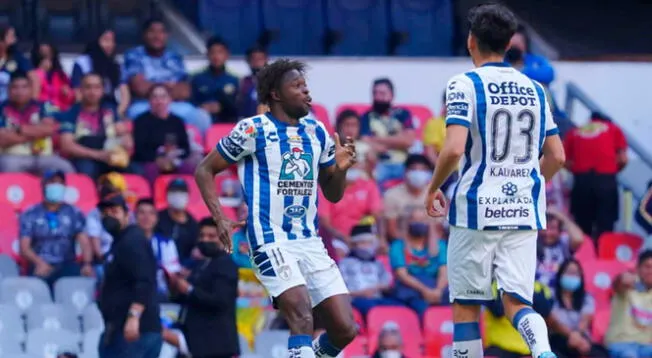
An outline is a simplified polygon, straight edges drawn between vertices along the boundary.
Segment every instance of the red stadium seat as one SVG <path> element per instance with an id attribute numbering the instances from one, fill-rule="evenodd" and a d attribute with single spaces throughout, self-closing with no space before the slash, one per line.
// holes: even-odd
<path id="1" fill-rule="evenodd" d="M 71 173 L 66 175 L 66 183 L 67 189 L 65 198 L 66 202 L 79 208 L 82 212 L 87 213 L 96 207 L 98 202 L 97 191 L 95 184 L 91 178 L 83 174 Z"/>
<path id="2" fill-rule="evenodd" d="M 333 135 L 333 125 L 329 116 L 327 109 L 323 106 L 322 105 L 313 103 L 311 109 L 315 117 L 324 124 L 325 127 L 329 134 Z"/>
<path id="3" fill-rule="evenodd" d="M 418 357 L 422 356 L 421 351 L 421 346 L 423 339 L 420 328 L 419 319 L 415 312 L 408 308 L 400 306 L 393 307 L 389 306 L 378 306 L 371 309 L 367 316 L 367 326 L 369 341 L 368 350 L 373 353 L 377 347 L 377 343 L 378 335 L 385 322 L 392 321 L 398 324 L 401 334 L 404 339 L 404 354 L 409 357 Z"/>
<path id="4" fill-rule="evenodd" d="M 32 175 L 21 173 L 0 173 L 0 205 L 7 205 L 15 210 L 20 211 L 42 201 L 42 190 L 40 180 Z"/>
<path id="5" fill-rule="evenodd" d="M 336 117 L 343 111 L 349 109 L 350 109 L 361 115 L 363 114 L 371 108 L 370 104 L 352 103 L 344 103 L 337 107 L 336 112 Z"/>
<path id="6" fill-rule="evenodd" d="M 186 124 L 185 127 L 190 141 L 202 146 L 204 145 L 204 141 L 202 135 L 200 131 L 196 126 L 188 124 Z"/>
<path id="7" fill-rule="evenodd" d="M 0 227 L 0 253 L 8 255 L 15 259 L 19 256 L 18 238 L 19 234 L 19 222 L 17 214 L 12 207 L 5 205 L 0 205 L 0 217 L 2 217 L 3 223 Z"/>
<path id="8" fill-rule="evenodd" d="M 422 105 L 414 104 L 400 104 L 397 106 L 405 108 L 412 114 L 413 120 L 414 125 L 416 129 L 417 139 L 421 140 L 424 126 L 428 120 L 434 117 L 432 111 L 427 107 Z"/>
<path id="9" fill-rule="evenodd" d="M 605 308 L 607 309 L 600 310 L 595 313 L 592 324 L 592 337 L 594 341 L 599 344 L 603 343 L 604 338 L 610 323 L 610 316 L 611 312 L 610 308 Z"/>
<path id="10" fill-rule="evenodd" d="M 583 241 L 583 242 L 579 248 L 578 248 L 574 254 L 574 256 L 578 261 L 583 262 L 593 261 L 597 259 L 597 256 L 595 251 L 595 247 L 593 241 L 588 238 Z"/>
<path id="11" fill-rule="evenodd" d="M 218 123 L 220 124 L 215 124 L 206 132 L 206 136 L 204 144 L 204 148 L 207 153 L 213 150 L 220 139 L 225 136 L 228 135 L 234 126 L 234 124 L 228 123 Z"/>
<path id="12" fill-rule="evenodd" d="M 139 199 L 144 198 L 148 198 L 152 196 L 151 189 L 150 185 L 145 178 L 139 175 L 133 174 L 122 174 L 126 182 L 127 186 L 127 192 L 131 193 Z"/>
<path id="13" fill-rule="evenodd" d="M 624 264 L 614 260 L 594 260 L 596 261 L 584 262 L 583 265 L 585 285 L 587 292 L 591 293 L 595 299 L 597 308 L 600 309 L 609 306 L 609 299 L 611 294 L 613 281 L 616 276 L 628 270 L 628 267 Z"/>
<path id="14" fill-rule="evenodd" d="M 424 318 L 425 351 L 427 356 L 432 357 L 439 357 L 450 356 L 444 353 L 449 350 L 453 340 L 453 322 L 452 309 L 449 307 L 431 307 L 426 312 Z"/>
<path id="15" fill-rule="evenodd" d="M 616 260 L 622 262 L 631 262 L 636 260 L 639 251 L 643 244 L 643 239 L 637 235 L 629 233 L 623 233 L 609 232 L 601 235 L 598 240 L 598 258 L 606 260 Z"/>
<path id="16" fill-rule="evenodd" d="M 198 221 L 204 218 L 211 216 L 210 212 L 202 200 L 199 202 L 194 202 L 189 204 L 187 211 Z M 223 212 L 225 216 L 229 219 L 233 221 L 237 221 L 237 210 L 234 208 L 226 207 L 222 207 Z"/>
<path id="17" fill-rule="evenodd" d="M 359 334 L 362 335 L 366 335 L 366 325 L 364 319 L 362 315 L 357 309 L 353 308 L 353 313 L 354 319 L 359 328 Z"/>
<path id="18" fill-rule="evenodd" d="M 222 183 L 227 180 L 233 180 L 238 181 L 238 179 L 237 175 L 234 175 L 230 172 L 223 172 L 215 176 L 215 183 L 218 194 L 221 194 L 222 190 Z"/>
<path id="19" fill-rule="evenodd" d="M 362 336 L 358 336 L 350 343 L 346 347 L 343 351 L 343 358 L 349 358 L 364 357 L 368 356 L 366 346 L 367 348 L 367 341 L 366 337 Z"/>
<path id="20" fill-rule="evenodd" d="M 167 193 L 166 193 L 169 182 L 177 178 L 184 179 L 188 185 L 189 191 L 189 203 L 203 203 L 199 190 L 192 175 L 173 175 L 164 175 L 157 177 L 157 178 L 154 184 L 154 201 L 157 209 L 162 209 L 167 207 Z"/>

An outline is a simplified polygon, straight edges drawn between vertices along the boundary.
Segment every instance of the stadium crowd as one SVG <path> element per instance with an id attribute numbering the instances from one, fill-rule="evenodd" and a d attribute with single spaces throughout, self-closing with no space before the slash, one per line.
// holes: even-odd
<path id="1" fill-rule="evenodd" d="M 229 45 L 215 36 L 207 42 L 208 68 L 193 75 L 187 73 L 181 56 L 168 48 L 166 24 L 152 19 L 144 25 L 143 45 L 125 52 L 123 64 L 116 60 L 114 32 L 107 29 L 76 59 L 72 73 L 63 71 L 55 43 L 35 43 L 29 60 L 16 50 L 14 29 L 4 26 L 0 30 L 0 173 L 28 173 L 39 178 L 42 199 L 9 209 L 20 211 L 16 233 L 2 227 L 2 242 L 18 237 L 18 250 L 3 242 L 2 252 L 14 257 L 23 275 L 42 278 L 57 297 L 57 287 L 64 278 L 83 276 L 102 282 L 104 261 L 111 246 L 112 236 L 103 228 L 96 202 L 116 193 L 126 196 L 135 224 L 150 236 L 160 269 L 158 284 L 161 304 L 172 303 L 174 289 L 164 277 L 163 271 L 186 277 L 202 256 L 196 246 L 202 229 L 212 226 L 191 175 L 200 159 L 236 121 L 265 111 L 256 103 L 255 74 L 268 61 L 264 48 L 253 48 L 246 53 L 252 74 L 241 79 L 228 72 Z M 427 217 L 423 204 L 437 155 L 445 139 L 444 111 L 419 126 L 411 111 L 394 103 L 395 88 L 388 77 L 373 81 L 370 106 L 349 108 L 338 112 L 331 128 L 342 136 L 355 138 L 360 161 L 347 174 L 348 185 L 342 200 L 335 204 L 320 199 L 319 214 L 321 232 L 332 257 L 337 261 L 353 299 L 362 333 L 345 352 L 346 356 L 405 357 L 442 357 L 452 338 L 446 276 L 447 222 Z M 642 250 L 642 239 L 632 234 L 612 232 L 619 213 L 615 175 L 627 164 L 625 139 L 616 125 L 597 112 L 587 126 L 569 130 L 564 139 L 570 168 L 547 184 L 548 228 L 539 233 L 539 257 L 534 309 L 545 317 L 551 331 L 553 348 L 561 356 L 652 357 L 652 250 Z M 499 301 L 487 305 L 483 313 L 484 337 L 488 356 L 517 357 L 528 355 L 528 348 L 505 317 Z M 525 73 L 547 85 L 554 79 L 554 71 L 546 59 L 527 54 L 527 40 L 517 33 L 506 58 Z M 238 180 L 233 172 L 215 178 L 222 204 L 233 220 L 246 220 Z M 252 270 L 244 232 L 235 232 L 232 258 L 241 270 Z M 13 304 L 24 298 L 10 296 L 7 282 L 2 282 L 2 303 Z M 245 299 L 240 305 L 262 305 L 270 309 L 269 301 Z M 75 302 L 81 315 L 90 302 Z M 454 188 L 455 177 L 445 186 L 450 196 Z M 69 347 L 71 351 L 91 352 L 85 341 L 82 350 Z M 245 285 L 240 285 L 241 298 L 246 298 Z M 20 308 L 26 313 L 32 299 Z M 0 309 L 0 321 L 9 315 Z"/>

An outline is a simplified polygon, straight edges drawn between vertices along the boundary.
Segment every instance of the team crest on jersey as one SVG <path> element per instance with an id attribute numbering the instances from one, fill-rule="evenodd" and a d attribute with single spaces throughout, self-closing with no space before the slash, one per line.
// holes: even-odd
<path id="1" fill-rule="evenodd" d="M 281 171 L 280 180 L 313 180 L 314 177 L 312 161 L 313 159 L 311 154 L 304 152 L 300 147 L 293 147 L 290 151 L 283 154 L 282 168 Z"/>

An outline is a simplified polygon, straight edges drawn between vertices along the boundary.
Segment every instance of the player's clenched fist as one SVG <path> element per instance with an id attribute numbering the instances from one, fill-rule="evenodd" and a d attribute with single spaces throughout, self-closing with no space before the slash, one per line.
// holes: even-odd
<path id="1" fill-rule="evenodd" d="M 336 133 L 334 134 L 335 150 L 335 155 L 334 153 L 336 164 L 338 169 L 343 170 L 347 170 L 356 163 L 356 151 L 353 139 L 350 137 L 346 137 L 343 143 L 340 140 L 340 136 Z"/>
<path id="2" fill-rule="evenodd" d="M 444 194 L 441 190 L 437 190 L 434 192 L 429 192 L 426 199 L 425 203 L 425 207 L 429 216 L 434 217 L 442 217 L 446 215 L 447 207 L 447 202 L 446 198 Z"/>

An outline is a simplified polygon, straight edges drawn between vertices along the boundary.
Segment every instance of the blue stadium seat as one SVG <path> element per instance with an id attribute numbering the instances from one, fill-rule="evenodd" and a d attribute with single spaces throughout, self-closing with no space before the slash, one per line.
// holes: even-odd
<path id="1" fill-rule="evenodd" d="M 203 29 L 214 35 L 219 35 L 229 44 L 231 52 L 235 54 L 243 54 L 250 47 L 258 41 L 262 31 L 260 19 L 259 0 L 201 0 L 199 4 L 199 10 L 200 24 Z"/>
<path id="2" fill-rule="evenodd" d="M 387 55 L 388 24 L 387 9 L 384 0 L 327 0 L 327 27 L 338 33 L 339 40 L 332 49 L 332 55 L 359 55 L 368 56 Z"/>
<path id="3" fill-rule="evenodd" d="M 274 32 L 274 37 L 269 47 L 270 53 L 276 55 L 323 55 L 323 43 L 324 27 L 322 2 L 317 0 L 262 0 L 263 8 L 263 20 L 266 29 Z"/>
<path id="4" fill-rule="evenodd" d="M 396 54 L 406 56 L 450 56 L 452 51 L 453 25 L 453 11 L 451 0 L 391 0 L 391 19 L 393 26 L 392 30 L 401 33 L 406 33 L 408 37 L 407 41 L 396 48 Z"/>
<path id="5" fill-rule="evenodd" d="M 62 42 L 86 41 L 89 27 L 89 14 L 86 1 L 82 0 L 61 1 L 57 0 L 39 0 L 37 8 L 38 12 L 40 31 L 47 38 L 53 41 Z"/>

